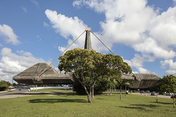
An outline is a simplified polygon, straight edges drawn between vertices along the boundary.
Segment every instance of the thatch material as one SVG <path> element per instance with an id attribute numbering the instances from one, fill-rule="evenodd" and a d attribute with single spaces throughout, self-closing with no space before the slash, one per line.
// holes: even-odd
<path id="1" fill-rule="evenodd" d="M 48 64 L 46 63 L 38 63 L 33 66 L 27 69 L 13 77 L 13 79 L 19 83 L 32 84 L 73 84 L 73 78 L 68 74 L 59 73 Z M 152 74 L 122 74 L 122 79 L 126 79 L 130 80 L 131 84 L 129 87 L 132 88 L 136 89 L 141 88 L 147 88 L 160 79 L 156 75 Z M 40 78 L 39 75 L 39 74 L 41 74 Z"/>
<path id="2" fill-rule="evenodd" d="M 157 76 L 153 74 L 123 74 L 122 77 L 122 79 L 126 79 L 130 80 L 131 85 L 128 87 L 135 89 L 144 89 L 149 87 L 153 84 L 159 80 L 158 76 Z"/>
<path id="3" fill-rule="evenodd" d="M 158 76 L 157 76 L 154 74 L 133 74 L 133 76 L 135 79 L 139 81 L 144 80 L 159 80 Z"/>
<path id="4" fill-rule="evenodd" d="M 73 80 L 71 76 L 68 74 L 59 73 L 48 64 L 46 63 L 38 63 L 33 66 L 27 69 L 13 77 L 13 79 L 19 83 L 32 84 L 42 84 L 40 83 L 45 84 L 73 84 Z M 39 78 L 40 73 L 41 75 Z"/>

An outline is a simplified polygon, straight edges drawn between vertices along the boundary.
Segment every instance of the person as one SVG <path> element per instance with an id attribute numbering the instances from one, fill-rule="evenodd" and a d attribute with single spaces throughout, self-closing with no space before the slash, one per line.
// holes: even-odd
<path id="1" fill-rule="evenodd" d="M 128 91 L 126 91 L 126 94 L 128 94 Z"/>

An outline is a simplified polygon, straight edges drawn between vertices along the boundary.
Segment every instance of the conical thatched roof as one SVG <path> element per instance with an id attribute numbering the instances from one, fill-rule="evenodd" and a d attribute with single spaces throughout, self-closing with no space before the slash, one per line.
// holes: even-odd
<path id="1" fill-rule="evenodd" d="M 159 80 L 158 76 L 157 76 L 154 74 L 122 74 L 122 79 L 126 79 L 130 80 L 131 84 L 129 87 L 131 88 L 138 89 L 138 88 L 141 89 L 147 88 L 151 86 L 153 84 Z"/>
<path id="2" fill-rule="evenodd" d="M 33 66 L 27 69 L 13 77 L 13 79 L 19 83 L 34 84 L 41 84 L 39 83 L 48 84 L 72 84 L 73 82 L 73 81 L 72 77 L 68 74 L 59 73 L 48 64 L 46 63 L 38 63 Z"/>

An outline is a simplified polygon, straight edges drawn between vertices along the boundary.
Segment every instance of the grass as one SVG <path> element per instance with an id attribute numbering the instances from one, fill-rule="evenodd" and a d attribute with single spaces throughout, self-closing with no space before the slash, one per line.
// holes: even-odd
<path id="1" fill-rule="evenodd" d="M 155 97 L 151 97 L 132 95 L 122 95 L 122 99 L 120 102 L 120 95 L 112 95 L 111 97 L 107 95 L 96 95 L 94 99 L 92 104 L 87 103 L 87 98 L 86 96 L 82 96 L 74 95 L 73 91 L 67 90 L 40 90 L 40 92 L 42 92 L 50 94 L 57 94 L 53 96 L 46 95 L 36 96 L 21 97 L 17 98 L 4 99 L 0 99 L 0 117 L 32 117 L 30 116 L 37 117 L 152 117 L 150 116 L 157 117 L 171 117 L 176 115 L 175 107 L 174 109 L 172 103 L 172 99 L 159 98 L 159 102 L 157 103 L 156 104 L 156 99 Z"/>

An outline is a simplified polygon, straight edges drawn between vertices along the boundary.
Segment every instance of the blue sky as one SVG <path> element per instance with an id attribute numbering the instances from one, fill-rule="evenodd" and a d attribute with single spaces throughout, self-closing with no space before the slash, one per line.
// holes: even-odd
<path id="1" fill-rule="evenodd" d="M 53 1 L 45 0 L 1 0 L 0 3 L 0 80 L 4 80 L 11 81 L 12 77 L 20 72 L 37 63 L 42 62 L 50 63 L 75 39 L 88 27 L 112 50 L 114 54 L 122 56 L 125 62 L 126 62 L 131 66 L 134 73 L 153 73 L 160 77 L 169 74 L 176 74 L 176 31 L 176 0 L 100 0 L 77 0 L 73 1 L 69 0 L 51 0 Z M 93 49 L 102 53 L 111 53 L 91 34 L 92 47 Z M 84 33 L 70 49 L 83 47 L 85 38 L 85 33 Z M 59 61 L 58 60 L 52 65 L 56 69 Z"/>

